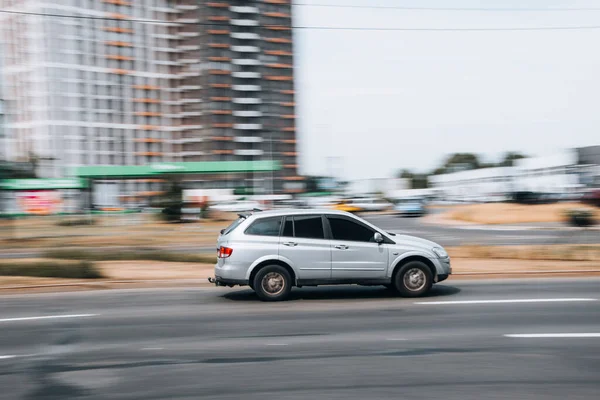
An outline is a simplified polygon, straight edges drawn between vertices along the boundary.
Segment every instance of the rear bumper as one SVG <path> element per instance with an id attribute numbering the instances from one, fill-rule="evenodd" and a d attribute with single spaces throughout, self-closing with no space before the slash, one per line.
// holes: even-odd
<path id="1" fill-rule="evenodd" d="M 248 285 L 248 280 L 244 279 L 238 279 L 224 278 L 219 276 L 215 276 L 214 278 L 209 277 L 208 279 L 210 283 L 212 283 L 216 285 L 217 286 L 228 286 L 230 287 L 238 285 L 242 286 L 247 285 Z"/>

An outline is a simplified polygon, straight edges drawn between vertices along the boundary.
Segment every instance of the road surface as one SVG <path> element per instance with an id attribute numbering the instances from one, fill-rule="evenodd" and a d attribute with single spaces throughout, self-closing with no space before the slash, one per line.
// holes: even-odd
<path id="1" fill-rule="evenodd" d="M 391 215 L 366 215 L 366 219 L 383 229 L 397 233 L 419 236 L 436 242 L 444 246 L 476 245 L 540 245 L 563 244 L 600 244 L 600 230 L 570 229 L 526 229 L 532 227 L 506 226 L 452 226 L 427 224 L 420 218 L 403 218 Z"/>
<path id="2" fill-rule="evenodd" d="M 1 296 L 0 322 L 0 399 L 76 398 L 97 399 L 347 399 L 597 399 L 600 386 L 600 279 L 460 282 L 451 279 L 434 288 L 430 296 L 419 299 L 398 299 L 383 288 L 350 286 L 294 289 L 291 302 L 260 303 L 249 289 L 202 289 L 134 290 Z"/>

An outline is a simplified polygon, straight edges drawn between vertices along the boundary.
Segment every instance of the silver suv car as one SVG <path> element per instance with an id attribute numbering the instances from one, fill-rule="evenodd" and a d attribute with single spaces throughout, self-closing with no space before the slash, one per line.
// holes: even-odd
<path id="1" fill-rule="evenodd" d="M 220 286 L 249 285 L 263 301 L 284 300 L 294 287 L 340 284 L 383 285 L 408 297 L 421 296 L 429 290 L 434 282 L 445 280 L 451 273 L 450 259 L 445 249 L 433 242 L 415 237 L 386 232 L 358 217 L 346 212 L 327 210 L 273 210 L 243 214 L 227 228 L 222 230 L 217 243 L 218 261 L 215 267 L 215 278 L 208 280 Z"/>

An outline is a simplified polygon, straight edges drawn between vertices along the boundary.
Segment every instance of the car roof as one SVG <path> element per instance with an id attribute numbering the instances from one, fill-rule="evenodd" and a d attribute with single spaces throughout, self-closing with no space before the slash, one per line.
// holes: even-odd
<path id="1" fill-rule="evenodd" d="M 315 208 L 313 209 L 281 209 L 261 211 L 257 211 L 252 213 L 251 217 L 261 218 L 264 217 L 286 216 L 289 215 L 308 215 L 321 214 L 344 215 L 350 216 L 353 215 L 348 212 L 325 208 Z"/>

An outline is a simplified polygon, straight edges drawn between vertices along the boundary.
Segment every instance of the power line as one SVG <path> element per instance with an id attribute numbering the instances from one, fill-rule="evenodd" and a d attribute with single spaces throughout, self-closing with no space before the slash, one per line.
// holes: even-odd
<path id="1" fill-rule="evenodd" d="M 419 31 L 444 32 L 453 31 L 457 32 L 462 31 L 536 31 L 559 30 L 593 30 L 600 29 L 600 25 L 591 25 L 581 26 L 559 26 L 537 27 L 511 27 L 489 28 L 392 28 L 370 27 L 303 26 L 291 26 L 295 29 L 310 30 L 328 30 L 351 31 Z M 187 22 L 165 21 L 142 19 L 137 19 L 106 17 L 83 16 L 29 12 L 0 10 L 0 13 L 19 15 L 78 19 L 108 21 L 127 22 L 154 24 L 210 26 L 223 27 L 230 27 L 230 24 L 220 24 L 197 22 Z M 270 25 L 268 26 L 278 27 L 284 25 Z"/>
<path id="2" fill-rule="evenodd" d="M 481 8 L 459 7 L 422 7 L 396 6 L 350 5 L 339 4 L 309 3 L 302 3 L 296 2 L 292 4 L 298 6 L 316 7 L 339 8 L 370 9 L 399 10 L 434 11 L 474 11 L 497 12 L 553 12 L 584 11 L 600 11 L 600 8 L 587 8 L 583 7 L 579 8 Z"/>

